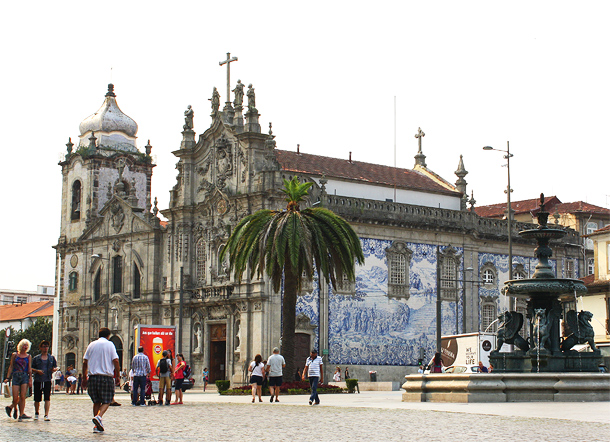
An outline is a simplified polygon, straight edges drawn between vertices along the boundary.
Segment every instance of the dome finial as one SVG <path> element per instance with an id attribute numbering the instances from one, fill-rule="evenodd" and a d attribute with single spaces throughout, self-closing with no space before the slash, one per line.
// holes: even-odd
<path id="1" fill-rule="evenodd" d="M 116 96 L 114 92 L 114 86 L 111 82 L 109 85 L 108 83 L 108 91 L 105 96 L 108 97 L 116 97 Z"/>

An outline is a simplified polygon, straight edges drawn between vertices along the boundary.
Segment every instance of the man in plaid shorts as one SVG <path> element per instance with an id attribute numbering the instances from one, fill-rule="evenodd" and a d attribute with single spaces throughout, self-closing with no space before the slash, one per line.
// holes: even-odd
<path id="1" fill-rule="evenodd" d="M 104 431 L 102 417 L 113 400 L 115 387 L 121 381 L 119 376 L 120 370 L 118 356 L 114 344 L 107 339 L 111 333 L 108 328 L 103 327 L 99 329 L 99 339 L 90 343 L 85 353 L 83 360 L 82 374 L 83 374 L 82 386 L 87 389 L 88 393 L 92 400 L 94 417 L 92 420 L 95 426 L 92 431 L 95 433 L 100 433 Z"/>

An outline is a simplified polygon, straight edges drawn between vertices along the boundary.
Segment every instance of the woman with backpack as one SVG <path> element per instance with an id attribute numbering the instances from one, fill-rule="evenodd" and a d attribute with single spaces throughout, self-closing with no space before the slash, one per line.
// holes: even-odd
<path id="1" fill-rule="evenodd" d="M 172 403 L 172 405 L 178 405 L 183 404 L 183 396 L 182 385 L 184 381 L 184 370 L 188 364 L 185 363 L 183 354 L 179 353 L 176 356 L 176 366 L 174 370 L 175 388 L 175 402 Z"/>
<path id="2" fill-rule="evenodd" d="M 264 365 L 262 362 L 262 357 L 259 353 L 255 357 L 254 361 L 252 361 L 248 369 L 251 374 L 250 383 L 252 387 L 252 403 L 255 403 L 256 394 L 258 394 L 259 402 L 262 402 L 262 396 L 263 373 Z"/>

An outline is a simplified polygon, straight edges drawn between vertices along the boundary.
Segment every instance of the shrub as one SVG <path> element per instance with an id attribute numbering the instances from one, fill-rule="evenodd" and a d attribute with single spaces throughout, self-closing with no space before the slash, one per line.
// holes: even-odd
<path id="1" fill-rule="evenodd" d="M 215 384 L 219 393 L 220 393 L 229 389 L 230 385 L 230 381 L 228 380 L 218 380 L 214 382 L 216 383 Z"/>
<path id="2" fill-rule="evenodd" d="M 345 380 L 347 388 L 347 389 L 349 393 L 354 393 L 358 385 L 358 379 L 347 379 Z"/>

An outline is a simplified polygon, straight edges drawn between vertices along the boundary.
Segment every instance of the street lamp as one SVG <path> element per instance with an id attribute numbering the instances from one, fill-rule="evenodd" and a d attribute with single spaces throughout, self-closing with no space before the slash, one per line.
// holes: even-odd
<path id="1" fill-rule="evenodd" d="M 507 150 L 497 149 L 490 146 L 484 146 L 482 150 L 492 150 L 506 153 L 503 158 L 507 160 L 506 167 L 507 165 L 507 189 L 504 191 L 507 195 L 507 200 L 508 242 L 509 254 L 508 258 L 509 268 L 509 274 L 508 279 L 513 280 L 513 267 L 512 260 L 513 262 L 512 243 L 512 219 L 511 196 L 512 189 L 510 183 L 510 158 L 514 156 L 510 153 L 509 142 L 507 140 Z M 514 310 L 514 305 L 515 297 L 509 297 L 508 311 Z"/>
<path id="2" fill-rule="evenodd" d="M 105 310 L 105 316 L 106 318 L 105 325 L 108 329 L 109 313 L 109 309 L 110 287 L 110 259 L 108 258 L 103 258 L 101 254 L 93 254 L 90 258 L 96 259 L 100 259 L 109 261 L 108 265 L 107 280 L 107 296 Z"/>

